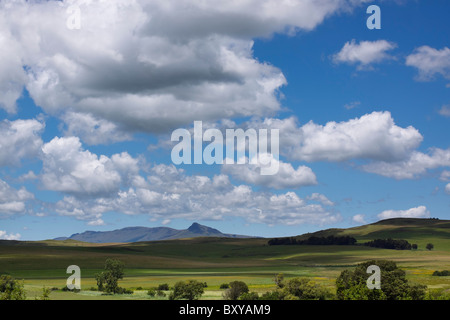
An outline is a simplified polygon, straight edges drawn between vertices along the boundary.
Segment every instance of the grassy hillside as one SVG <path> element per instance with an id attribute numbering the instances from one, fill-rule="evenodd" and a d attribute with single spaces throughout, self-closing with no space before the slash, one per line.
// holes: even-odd
<path id="1" fill-rule="evenodd" d="M 411 243 L 419 244 L 419 248 L 425 248 L 426 244 L 430 242 L 441 249 L 450 251 L 450 220 L 425 219 L 407 218 L 396 218 L 392 219 L 382 220 L 375 223 L 346 229 L 329 229 L 297 236 L 300 240 L 312 236 L 327 236 L 331 235 L 338 236 L 342 236 L 346 235 L 355 237 L 360 243 L 375 239 L 384 239 L 388 238 L 397 239 L 403 239 L 407 240 Z"/>
<path id="2" fill-rule="evenodd" d="M 283 271 L 287 277 L 302 276 L 311 277 L 329 287 L 334 289 L 334 281 L 341 271 L 363 261 L 374 259 L 387 259 L 396 261 L 400 267 L 407 272 L 407 277 L 414 282 L 425 284 L 432 288 L 450 288 L 450 277 L 431 277 L 434 270 L 450 270 L 450 221 L 395 219 L 349 229 L 331 229 L 318 232 L 313 235 L 353 235 L 360 242 L 377 238 L 402 238 L 419 245 L 419 251 L 407 250 L 402 251 L 374 248 L 363 246 L 310 246 L 304 245 L 282 246 L 267 246 L 267 239 L 198 238 L 178 240 L 116 244 L 95 244 L 69 240 L 61 241 L 51 240 L 38 242 L 0 241 L 0 274 L 7 273 L 24 280 L 28 290 L 39 292 L 43 285 L 50 286 L 63 287 L 68 276 L 65 272 L 68 266 L 74 264 L 80 266 L 82 273 L 82 287 L 95 286 L 94 274 L 102 269 L 107 258 L 121 259 L 126 264 L 124 287 L 135 288 L 140 286 L 147 288 L 163 283 L 173 284 L 180 279 L 196 279 L 208 283 L 209 298 L 217 294 L 219 299 L 221 294 L 219 288 L 221 283 L 239 280 L 247 282 L 253 290 L 261 292 L 273 288 L 273 275 Z M 424 245 L 431 241 L 435 246 L 435 250 L 427 251 Z M 74 293 L 54 293 L 60 298 L 69 298 Z M 84 298 L 102 298 L 90 292 Z"/>

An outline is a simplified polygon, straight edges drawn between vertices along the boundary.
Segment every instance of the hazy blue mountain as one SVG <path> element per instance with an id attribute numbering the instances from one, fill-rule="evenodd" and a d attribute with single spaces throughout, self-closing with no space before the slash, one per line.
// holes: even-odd
<path id="1" fill-rule="evenodd" d="M 152 228 L 144 227 L 128 227 L 121 229 L 110 231 L 86 231 L 82 233 L 78 233 L 74 234 L 69 237 L 63 237 L 55 238 L 55 240 L 65 240 L 69 239 L 93 243 L 111 243 L 118 242 L 123 243 L 147 241 L 151 241 L 177 239 L 199 237 L 214 237 L 237 238 L 248 238 L 250 236 L 229 234 L 225 234 L 216 229 L 205 226 L 194 222 L 188 229 L 180 230 L 167 227 L 156 227 Z"/>

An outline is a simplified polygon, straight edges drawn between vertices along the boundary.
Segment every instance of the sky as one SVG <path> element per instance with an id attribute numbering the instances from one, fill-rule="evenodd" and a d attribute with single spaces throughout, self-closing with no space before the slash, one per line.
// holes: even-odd
<path id="1" fill-rule="evenodd" d="M 346 228 L 397 217 L 450 219 L 450 23 L 447 17 L 450 5 L 446 0 L 383 0 L 289 0 L 202 1 L 196 0 L 112 0 L 34 1 L 0 1 L 0 240 L 43 240 L 91 230 L 106 231 L 131 226 L 186 228 L 196 222 L 230 233 L 269 237 L 297 235 L 327 228 Z M 194 121 L 202 121 L 203 129 L 279 130 L 279 171 L 273 175 L 261 175 L 260 164 L 175 164 L 170 155 L 177 141 L 170 141 L 175 129 L 193 130 Z M 370 5 L 378 5 L 380 15 L 371 20 L 374 11 L 366 12 Z M 367 20 L 380 23 L 380 28 L 369 28 Z"/>

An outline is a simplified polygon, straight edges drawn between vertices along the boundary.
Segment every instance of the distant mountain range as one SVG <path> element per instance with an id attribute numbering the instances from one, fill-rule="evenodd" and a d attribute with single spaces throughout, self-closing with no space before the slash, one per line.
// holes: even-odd
<path id="1" fill-rule="evenodd" d="M 62 237 L 56 238 L 53 240 L 70 240 L 68 239 L 92 243 L 124 243 L 148 241 L 152 241 L 178 239 L 200 237 L 245 238 L 251 238 L 251 236 L 229 234 L 225 234 L 216 229 L 196 223 L 193 223 L 188 229 L 180 230 L 167 227 L 156 227 L 152 228 L 146 227 L 128 227 L 121 229 L 110 231 L 86 231 L 82 233 L 78 233 L 74 234 L 69 237 Z"/>

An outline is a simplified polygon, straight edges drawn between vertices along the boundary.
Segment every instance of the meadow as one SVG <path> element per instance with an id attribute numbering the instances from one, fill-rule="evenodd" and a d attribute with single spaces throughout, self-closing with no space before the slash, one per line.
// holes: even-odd
<path id="1" fill-rule="evenodd" d="M 241 280 L 247 283 L 251 291 L 262 293 L 275 289 L 274 276 L 279 273 L 283 273 L 287 279 L 294 277 L 307 277 L 335 291 L 335 280 L 341 272 L 367 260 L 394 260 L 401 269 L 406 271 L 407 279 L 413 283 L 424 284 L 430 289 L 450 289 L 450 276 L 438 277 L 431 275 L 436 270 L 450 270 L 450 221 L 437 221 L 432 224 L 398 224 L 370 225 L 350 229 L 321 231 L 317 234 L 351 234 L 357 238 L 359 244 L 351 246 L 289 245 L 269 246 L 264 238 L 251 239 L 203 238 L 149 242 L 106 244 L 91 244 L 71 240 L 61 241 L 50 240 L 34 242 L 0 241 L 0 274 L 8 274 L 17 279 L 23 279 L 28 299 L 34 299 L 40 295 L 44 286 L 50 288 L 63 288 L 69 275 L 65 269 L 70 265 L 78 265 L 81 269 L 81 293 L 52 291 L 50 299 L 74 300 L 81 299 L 163 299 L 159 297 L 150 298 L 146 293 L 148 289 L 166 283 L 172 286 L 178 281 L 194 279 L 208 284 L 202 299 L 222 299 L 223 290 L 219 285 L 236 280 Z M 119 259 L 125 263 L 125 277 L 120 282 L 120 286 L 134 290 L 134 294 L 107 296 L 89 288 L 96 287 L 94 275 L 102 270 L 107 258 Z M 417 250 L 397 250 L 374 248 L 362 245 L 363 241 L 395 234 L 397 238 L 405 239 L 420 246 Z M 430 242 L 434 244 L 434 250 L 425 250 L 425 245 Z"/>

